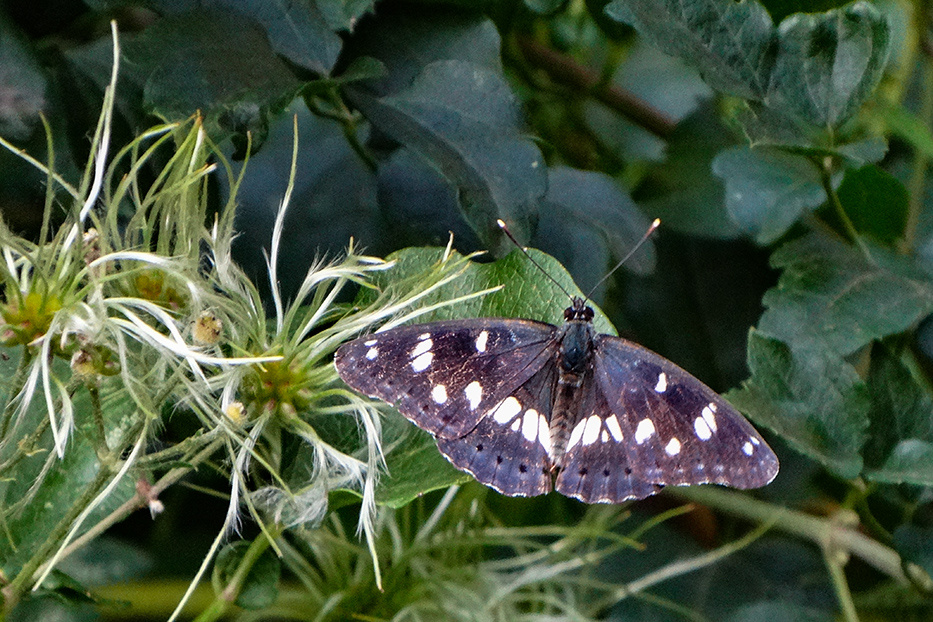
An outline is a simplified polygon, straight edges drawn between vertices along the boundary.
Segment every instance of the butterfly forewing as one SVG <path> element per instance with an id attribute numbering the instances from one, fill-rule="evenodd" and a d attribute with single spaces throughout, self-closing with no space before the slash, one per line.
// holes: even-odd
<path id="1" fill-rule="evenodd" d="M 514 390 L 485 415 L 472 430 L 460 438 L 438 439 L 438 448 L 456 467 L 469 472 L 479 481 L 504 494 L 515 496 L 533 496 L 550 492 L 552 485 L 548 449 L 550 445 L 549 414 L 553 400 L 553 389 L 557 380 L 558 372 L 553 357 L 533 376 Z"/>
<path id="2" fill-rule="evenodd" d="M 597 414 L 604 421 L 613 416 L 619 423 L 606 428 L 618 430 L 621 441 L 610 434 L 583 436 L 569 447 L 557 485 L 558 491 L 590 501 L 617 501 L 647 496 L 661 486 L 717 483 L 739 488 L 761 487 L 771 481 L 778 472 L 778 459 L 756 431 L 729 403 L 689 374 L 665 359 L 633 343 L 606 335 L 598 335 L 594 347 L 594 382 L 589 391 L 596 394 Z"/>
<path id="3" fill-rule="evenodd" d="M 340 376 L 351 387 L 397 406 L 401 413 L 437 438 L 439 449 L 455 465 L 504 494 L 530 496 L 555 490 L 587 502 L 618 502 L 650 496 L 664 486 L 715 483 L 741 488 L 761 487 L 771 481 L 778 472 L 778 459 L 751 425 L 724 399 L 676 365 L 636 344 L 608 335 L 594 335 L 591 322 L 594 312 L 575 298 L 562 327 L 526 320 L 488 318 L 432 323 L 388 330 L 350 342 L 338 350 L 335 361 Z"/>
<path id="4" fill-rule="evenodd" d="M 422 428 L 441 438 L 459 438 L 471 431 L 483 416 L 554 358 L 554 335 L 557 329 L 552 325 L 525 320 L 471 319 L 409 326 L 374 334 L 345 344 L 337 351 L 335 362 L 341 378 L 352 388 L 395 405 L 401 413 Z"/>

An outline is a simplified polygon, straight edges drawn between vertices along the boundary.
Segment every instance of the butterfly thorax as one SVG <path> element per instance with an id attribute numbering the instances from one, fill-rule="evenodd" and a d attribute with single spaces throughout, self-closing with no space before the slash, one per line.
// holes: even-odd
<path id="1" fill-rule="evenodd" d="M 584 381 L 587 375 L 591 373 L 593 348 L 592 308 L 586 306 L 581 299 L 575 297 L 573 306 L 565 311 L 565 324 L 561 327 L 559 337 L 560 346 L 557 384 L 555 392 L 549 428 L 551 438 L 549 455 L 552 463 L 552 469 L 559 468 L 572 430 L 575 425 Z"/>

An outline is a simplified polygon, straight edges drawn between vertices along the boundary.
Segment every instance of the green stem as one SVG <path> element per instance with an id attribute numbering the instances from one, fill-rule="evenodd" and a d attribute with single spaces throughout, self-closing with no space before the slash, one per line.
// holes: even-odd
<path id="1" fill-rule="evenodd" d="M 828 568 L 832 582 L 837 594 L 842 612 L 843 618 L 846 622 L 859 622 L 858 616 L 843 568 L 845 562 L 837 558 L 845 556 L 831 546 L 824 549 L 824 559 Z"/>
<path id="2" fill-rule="evenodd" d="M 250 572 L 264 552 L 271 546 L 272 542 L 266 535 L 260 534 L 253 541 L 240 561 L 235 572 L 221 591 L 217 594 L 213 602 L 195 618 L 194 622 L 212 622 L 221 618 L 235 601 L 241 592 Z M 271 537 L 278 538 L 284 529 L 277 525 L 270 533 Z"/>
<path id="3" fill-rule="evenodd" d="M 20 394 L 24 386 L 33 358 L 31 351 L 26 346 L 22 346 L 22 353 L 15 373 L 6 391 L 8 398 L 0 422 L 0 448 L 6 442 L 10 424 L 17 409 L 19 401 L 12 398 Z"/>
<path id="4" fill-rule="evenodd" d="M 151 487 L 148 499 L 139 492 L 70 543 L 63 552 L 62 559 L 67 556 L 101 534 L 113 525 L 123 520 L 133 512 L 147 505 L 150 498 L 156 498 L 163 491 L 186 475 L 211 456 L 223 446 L 223 439 L 215 439 L 195 456 L 189 460 L 182 460 L 188 464 L 183 467 L 178 467 L 171 470 L 162 477 Z"/>
<path id="5" fill-rule="evenodd" d="M 110 469 L 103 468 L 102 464 L 93 480 L 87 485 L 79 498 L 73 503 L 48 535 L 44 543 L 22 567 L 17 575 L 2 591 L 5 601 L 4 605 L 7 610 L 12 608 L 30 588 L 38 569 L 49 559 L 56 548 L 60 545 L 78 517 L 106 486 L 111 476 Z"/>
<path id="6" fill-rule="evenodd" d="M 49 417 L 42 417 L 33 432 L 17 443 L 17 447 L 16 452 L 5 461 L 0 464 L 0 479 L 4 478 L 8 470 L 15 466 L 23 459 L 33 455 L 38 450 L 39 442 L 51 425 Z"/>
<path id="7" fill-rule="evenodd" d="M 358 118 L 347 106 L 342 97 L 339 90 L 336 86 L 329 90 L 325 99 L 333 108 L 337 112 L 331 112 L 324 110 L 319 106 L 313 106 L 313 110 L 318 114 L 334 120 L 340 123 L 345 137 L 350 147 L 370 170 L 377 171 L 378 164 L 372 155 L 360 141 L 358 135 Z"/>
<path id="8" fill-rule="evenodd" d="M 925 199 L 926 178 L 930 160 L 922 149 L 916 149 L 907 186 L 909 192 L 908 213 L 900 248 L 902 252 L 909 252 L 914 248 L 920 215 L 923 210 Z M 918 114 L 919 118 L 929 134 L 933 117 L 933 61 L 927 53 L 921 55 L 923 67 L 921 81 L 921 99 Z"/>
<path id="9" fill-rule="evenodd" d="M 830 544 L 836 549 L 858 557 L 879 571 L 903 584 L 908 584 L 908 579 L 905 575 L 901 558 L 897 552 L 860 532 L 856 528 L 843 525 L 837 521 L 817 517 L 754 499 L 745 494 L 711 486 L 693 487 L 670 487 L 665 489 L 665 493 L 676 498 L 705 505 L 735 516 L 761 523 L 773 521 L 773 528 L 813 542 L 823 547 Z"/>
<path id="10" fill-rule="evenodd" d="M 653 586 L 672 578 L 678 577 L 708 566 L 748 546 L 771 529 L 774 522 L 773 518 L 739 539 L 728 543 L 713 550 L 688 559 L 674 561 L 629 583 L 622 586 L 615 591 L 611 598 L 616 602 L 647 590 Z"/>
<path id="11" fill-rule="evenodd" d="M 95 448 L 100 458 L 110 454 L 106 439 L 106 431 L 99 389 L 89 382 L 86 386 L 90 397 L 91 408 L 96 431 Z"/>
<path id="12" fill-rule="evenodd" d="M 867 246 L 858 233 L 853 223 L 846 212 L 832 184 L 831 158 L 812 159 L 819 171 L 820 180 L 828 200 L 844 229 L 849 240 L 859 246 L 860 250 L 869 262 L 873 264 L 874 260 Z"/>

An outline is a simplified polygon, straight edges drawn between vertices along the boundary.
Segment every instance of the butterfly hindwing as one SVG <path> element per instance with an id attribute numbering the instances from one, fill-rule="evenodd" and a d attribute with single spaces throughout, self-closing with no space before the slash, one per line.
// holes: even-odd
<path id="1" fill-rule="evenodd" d="M 768 484 L 778 473 L 778 459 L 753 427 L 724 399 L 678 366 L 636 344 L 592 330 L 593 310 L 575 297 L 561 327 L 528 320 L 489 318 L 440 322 L 392 329 L 357 339 L 339 348 L 334 359 L 340 376 L 352 388 L 395 405 L 404 416 L 436 437 L 440 451 L 457 467 L 504 494 L 526 496 L 543 494 L 553 489 L 586 502 L 619 502 L 647 497 L 667 485 L 720 484 L 750 489 Z"/>
<path id="2" fill-rule="evenodd" d="M 395 405 L 400 412 L 420 427 L 440 438 L 458 438 L 472 430 L 486 413 L 509 395 L 512 390 L 522 385 L 556 354 L 553 349 L 554 326 L 528 320 L 490 319 L 468 319 L 402 327 L 359 338 L 338 348 L 335 361 L 340 376 L 352 388 Z"/>
<path id="3" fill-rule="evenodd" d="M 760 487 L 771 481 L 778 471 L 777 458 L 759 435 L 732 406 L 717 394 L 671 362 L 633 343 L 606 335 L 598 335 L 594 347 L 593 388 L 596 414 L 603 420 L 613 416 L 618 422 L 619 442 L 611 434 L 587 437 L 581 433 L 575 444 L 572 435 L 557 487 L 561 492 L 589 500 L 619 502 L 623 486 L 600 485 L 592 476 L 592 465 L 607 464 L 624 465 L 622 474 L 614 477 L 645 483 L 641 491 L 633 489 L 628 498 L 642 498 L 663 485 L 723 484 L 738 488 Z M 586 466 L 588 480 L 574 474 Z"/>
<path id="4" fill-rule="evenodd" d="M 630 441 L 634 433 L 629 418 L 612 410 L 594 377 L 590 376 L 584 381 L 580 405 L 579 417 L 572 427 L 566 453 L 561 457 L 561 467 L 554 487 L 562 494 L 579 499 L 587 503 L 606 502 L 616 503 L 629 499 L 640 499 L 656 493 L 661 488 L 657 484 L 644 480 L 638 467 L 639 456 L 632 450 Z"/>
<path id="5" fill-rule="evenodd" d="M 533 496 L 550 492 L 552 485 L 548 449 L 550 445 L 549 414 L 552 402 L 552 393 L 559 373 L 552 358 L 535 375 L 513 390 L 478 422 L 476 427 L 460 438 L 438 439 L 438 448 L 456 467 L 469 472 L 479 481 L 506 495 L 515 496 Z"/>

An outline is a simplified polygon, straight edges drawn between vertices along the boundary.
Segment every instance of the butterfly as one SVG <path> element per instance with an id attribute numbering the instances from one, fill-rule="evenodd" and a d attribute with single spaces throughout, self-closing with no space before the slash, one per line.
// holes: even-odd
<path id="1" fill-rule="evenodd" d="M 561 327 L 528 319 L 482 318 L 445 321 L 400 327 L 358 338 L 339 347 L 334 360 L 339 376 L 353 389 L 396 406 L 400 413 L 436 438 L 438 449 L 457 467 L 499 492 L 511 496 L 534 496 L 553 491 L 590 503 L 615 503 L 648 497 L 668 485 L 720 484 L 744 489 L 761 487 L 772 481 L 780 468 L 776 455 L 738 411 L 706 385 L 670 361 L 633 342 L 593 330 L 593 311 L 581 297 L 573 297 Z"/>

